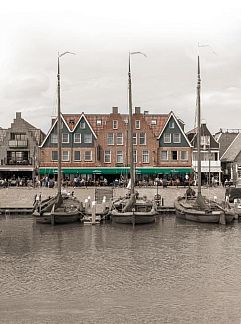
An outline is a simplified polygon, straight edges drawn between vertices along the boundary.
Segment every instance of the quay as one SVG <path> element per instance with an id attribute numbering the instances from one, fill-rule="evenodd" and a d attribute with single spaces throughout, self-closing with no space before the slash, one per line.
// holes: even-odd
<path id="1" fill-rule="evenodd" d="M 0 211 L 3 215 L 8 214 L 30 214 L 32 213 L 34 198 L 36 194 L 41 194 L 42 199 L 55 195 L 57 191 L 57 188 L 48 188 L 42 187 L 36 188 L 16 187 L 0 188 Z M 174 186 L 165 188 L 159 187 L 158 192 L 161 196 L 165 204 L 160 209 L 160 215 L 174 213 L 174 202 L 177 197 L 183 195 L 187 188 Z M 89 196 L 92 201 L 96 199 L 95 198 L 96 187 L 89 187 L 87 188 L 83 187 L 75 188 L 69 187 L 65 189 L 70 192 L 74 191 L 76 198 L 84 202 Z M 218 187 L 202 188 L 203 194 L 208 197 L 213 198 L 214 196 L 223 201 L 225 194 L 225 188 L 220 186 Z M 146 195 L 148 199 L 152 199 L 157 192 L 157 188 L 153 186 L 151 187 L 146 187 L 136 188 L 140 195 Z M 124 195 L 128 190 L 125 188 L 113 188 L 113 197 L 114 199 Z M 193 187 L 195 191 L 197 189 Z"/>

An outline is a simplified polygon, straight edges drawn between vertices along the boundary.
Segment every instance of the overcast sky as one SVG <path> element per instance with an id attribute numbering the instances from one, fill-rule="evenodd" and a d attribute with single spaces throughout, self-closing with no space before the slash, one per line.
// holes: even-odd
<path id="1" fill-rule="evenodd" d="M 57 52 L 68 51 L 76 52 L 76 56 L 68 55 L 61 58 L 61 108 L 63 113 L 109 113 L 112 106 L 118 106 L 121 113 L 127 113 L 127 76 L 129 51 L 143 51 L 147 56 L 132 56 L 133 106 L 140 106 L 142 110 L 147 110 L 151 113 L 167 113 L 171 110 L 186 123 L 186 132 L 194 127 L 196 92 L 198 43 L 210 47 L 200 47 L 202 90 L 202 118 L 206 120 L 209 127 L 213 133 L 221 128 L 241 128 L 241 2 L 232 0 L 226 1 L 209 0 L 195 1 L 148 0 L 148 1 L 129 0 L 47 1 L 10 1 L 1 2 L 0 9 L 0 102 L 1 116 L 0 127 L 7 128 L 13 120 L 16 111 L 21 111 L 24 118 L 35 126 L 42 128 L 46 133 L 49 128 L 51 115 L 56 111 L 56 86 Z"/>

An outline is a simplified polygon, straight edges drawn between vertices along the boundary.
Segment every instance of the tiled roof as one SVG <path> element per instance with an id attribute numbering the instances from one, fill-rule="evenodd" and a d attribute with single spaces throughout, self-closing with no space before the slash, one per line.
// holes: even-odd
<path id="1" fill-rule="evenodd" d="M 241 133 L 239 133 L 235 138 L 233 141 L 224 153 L 221 158 L 221 161 L 230 161 L 230 162 L 234 161 L 238 154 L 240 153 L 241 149 Z"/>
<path id="2" fill-rule="evenodd" d="M 237 133 L 232 133 L 226 132 L 224 133 L 220 133 L 218 137 L 218 141 L 220 145 L 220 157 L 222 157 L 222 156 L 233 141 L 236 137 L 239 134 Z"/>

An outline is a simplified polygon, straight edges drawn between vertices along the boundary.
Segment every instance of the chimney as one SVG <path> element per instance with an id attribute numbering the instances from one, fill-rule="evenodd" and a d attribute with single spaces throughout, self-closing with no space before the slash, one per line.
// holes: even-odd
<path id="1" fill-rule="evenodd" d="M 16 119 L 21 119 L 21 112 L 16 112 Z"/>
<path id="2" fill-rule="evenodd" d="M 144 115 L 148 115 L 149 113 L 149 111 L 145 110 L 144 113 Z"/>
<path id="3" fill-rule="evenodd" d="M 135 107 L 135 114 L 140 114 L 141 112 L 141 108 L 139 107 Z"/>
<path id="4" fill-rule="evenodd" d="M 112 107 L 112 113 L 114 114 L 118 114 L 118 107 Z"/>

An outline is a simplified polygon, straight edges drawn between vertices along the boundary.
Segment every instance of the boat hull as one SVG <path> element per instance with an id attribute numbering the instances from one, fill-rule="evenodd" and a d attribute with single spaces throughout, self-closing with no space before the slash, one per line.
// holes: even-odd
<path id="1" fill-rule="evenodd" d="M 79 212 L 78 212 L 71 214 L 65 214 L 57 213 L 57 212 L 52 214 L 50 213 L 44 213 L 41 215 L 34 215 L 35 218 L 37 223 L 48 224 L 53 224 L 51 223 L 58 224 L 64 224 L 71 223 L 75 222 L 80 221 L 81 216 Z"/>
<path id="2" fill-rule="evenodd" d="M 234 218 L 234 214 L 230 212 L 231 213 L 225 213 L 224 211 L 220 210 L 204 211 L 206 210 L 199 210 L 192 208 L 186 208 L 182 205 L 182 199 L 180 199 L 175 201 L 174 205 L 176 214 L 176 217 L 182 219 L 195 222 L 204 223 L 230 223 L 232 222 Z M 183 201 L 185 201 L 184 197 Z"/>
<path id="3" fill-rule="evenodd" d="M 144 212 L 126 212 L 124 213 L 113 210 L 111 213 L 111 218 L 113 222 L 123 224 L 146 224 L 155 222 L 157 214 L 155 213 L 157 212 L 142 213 Z"/>

